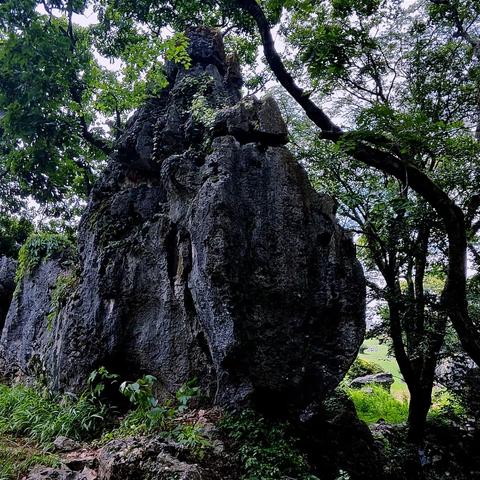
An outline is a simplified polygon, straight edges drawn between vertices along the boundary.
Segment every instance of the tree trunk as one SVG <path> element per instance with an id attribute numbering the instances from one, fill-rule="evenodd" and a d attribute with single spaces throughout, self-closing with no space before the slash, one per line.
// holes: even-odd
<path id="1" fill-rule="evenodd" d="M 426 380 L 422 379 L 414 385 L 409 385 L 409 389 L 411 397 L 409 405 L 408 426 L 408 439 L 413 443 L 420 445 L 423 441 L 427 417 L 431 405 L 432 383 L 426 381 L 427 385 L 422 383 Z"/>

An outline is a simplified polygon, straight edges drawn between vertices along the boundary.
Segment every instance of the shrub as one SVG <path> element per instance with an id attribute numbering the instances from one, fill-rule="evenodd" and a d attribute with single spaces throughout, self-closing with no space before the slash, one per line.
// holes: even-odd
<path id="1" fill-rule="evenodd" d="M 169 424 L 174 417 L 176 412 L 175 408 L 171 402 L 160 405 L 153 393 L 153 388 L 156 378 L 150 375 L 146 375 L 134 382 L 123 382 L 120 387 L 120 392 L 127 397 L 136 408 L 127 415 L 120 426 L 120 430 L 134 432 L 149 432 L 158 429 L 164 429 L 169 430 Z"/>
<path id="2" fill-rule="evenodd" d="M 434 392 L 432 399 L 433 404 L 428 414 L 428 417 L 435 422 L 448 425 L 449 424 L 464 424 L 468 416 L 465 408 L 461 401 L 454 393 L 450 392 L 446 389 L 443 389 L 438 391 Z"/>
<path id="3" fill-rule="evenodd" d="M 37 233 L 28 237 L 26 241 L 20 249 L 18 257 L 18 265 L 16 275 L 16 279 L 17 283 L 23 279 L 26 274 L 31 272 L 40 265 L 41 261 L 48 259 L 65 252 L 72 253 L 72 243 L 69 238 L 64 235 L 49 233 Z"/>
<path id="4" fill-rule="evenodd" d="M 210 443 L 204 434 L 202 427 L 199 423 L 183 422 L 181 417 L 189 407 L 190 402 L 199 395 L 199 389 L 195 384 L 195 380 L 188 382 L 177 391 L 174 401 L 168 400 L 162 404 L 156 399 L 153 392 L 156 378 L 150 375 L 145 375 L 134 382 L 123 382 L 120 386 L 120 392 L 128 398 L 135 408 L 128 413 L 117 428 L 105 434 L 102 438 L 102 444 L 115 438 L 156 432 L 166 438 L 170 438 L 187 447 L 195 455 L 201 459 L 204 455 L 206 450 L 210 447 Z"/>
<path id="5" fill-rule="evenodd" d="M 371 385 L 363 389 L 346 389 L 355 406 L 359 418 L 368 423 L 374 423 L 381 419 L 388 423 L 396 424 L 405 422 L 408 416 L 408 403 L 406 400 L 402 401 L 397 400 L 388 392 L 380 386 Z"/>
<path id="6" fill-rule="evenodd" d="M 357 357 L 347 373 L 346 377 L 349 381 L 359 377 L 372 374 L 383 373 L 384 371 L 380 366 L 376 364 Z"/>
<path id="7" fill-rule="evenodd" d="M 221 426 L 229 438 L 233 441 L 233 445 L 244 468 L 244 480 L 271 480 L 290 477 L 301 480 L 314 480 L 318 478 L 309 473 L 308 464 L 303 454 L 295 447 L 296 439 L 291 437 L 288 433 L 288 424 L 271 423 L 250 409 L 242 412 L 226 415 L 221 422 Z"/>

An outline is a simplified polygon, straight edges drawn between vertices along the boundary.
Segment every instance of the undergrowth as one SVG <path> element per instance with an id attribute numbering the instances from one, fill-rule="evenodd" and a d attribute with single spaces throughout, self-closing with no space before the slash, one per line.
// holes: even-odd
<path id="1" fill-rule="evenodd" d="M 269 421 L 251 410 L 246 410 L 239 413 L 234 413 L 227 415 L 222 419 L 221 428 L 233 443 L 234 448 L 244 469 L 243 480 L 277 480 L 281 478 L 294 478 L 300 480 L 319 480 L 309 472 L 309 467 L 305 457 L 295 446 L 297 440 L 288 434 L 288 425 L 284 423 L 274 423 Z"/>
<path id="2" fill-rule="evenodd" d="M 428 413 L 428 417 L 431 421 L 445 425 L 465 424 L 468 418 L 467 412 L 465 407 L 455 394 L 452 393 L 445 389 L 443 389 L 434 393 L 432 399 L 432 407 Z"/>
<path id="3" fill-rule="evenodd" d="M 348 388 L 347 392 L 354 404 L 359 418 L 367 423 L 374 423 L 382 419 L 386 422 L 392 424 L 396 424 L 406 422 L 408 415 L 408 403 L 406 400 L 400 401 L 393 397 L 388 391 L 381 387 L 374 385 L 370 385 L 363 389 L 356 389 Z"/>
<path id="4" fill-rule="evenodd" d="M 27 443 L 21 441 L 17 439 L 6 436 L 0 436 L 0 480 L 17 480 L 21 478 L 35 465 L 41 465 L 51 467 L 55 467 L 59 466 L 60 462 L 57 456 L 47 452 Z"/>
<path id="5" fill-rule="evenodd" d="M 113 420 L 114 408 L 103 398 L 107 384 L 113 385 L 118 382 L 118 376 L 101 367 L 89 376 L 88 386 L 79 397 L 73 395 L 55 396 L 42 389 L 18 385 L 11 387 L 0 384 L 0 435 L 22 436 L 30 439 L 45 448 L 49 448 L 57 436 L 64 436 L 77 440 L 92 440 L 101 436 L 100 444 L 116 438 L 153 433 L 172 439 L 189 448 L 193 454 L 202 457 L 210 445 L 200 424 L 184 418 L 192 399 L 198 395 L 199 390 L 192 381 L 179 388 L 174 399 L 160 404 L 152 393 L 156 378 L 148 374 L 134 382 L 123 382 L 120 386 L 120 392 L 129 399 L 133 407 L 114 428 Z"/>
<path id="6" fill-rule="evenodd" d="M 0 434 L 8 434 L 28 437 L 41 445 L 49 447 L 56 437 L 61 435 L 77 440 L 92 438 L 101 431 L 105 424 L 108 413 L 108 407 L 100 401 L 90 389 L 78 397 L 71 395 L 60 397 L 53 396 L 46 392 L 33 388 L 19 385 L 12 387 L 0 385 Z"/>
<path id="7" fill-rule="evenodd" d="M 199 458 L 203 458 L 211 443 L 204 434 L 202 424 L 185 421 L 182 417 L 188 409 L 191 401 L 199 395 L 199 389 L 195 384 L 195 380 L 188 382 L 177 391 L 174 399 L 160 403 L 155 397 L 153 391 L 156 378 L 150 375 L 146 375 L 134 382 L 123 382 L 120 386 L 120 392 L 128 398 L 134 407 L 122 420 L 116 428 L 104 434 L 100 443 L 105 443 L 113 439 L 136 435 L 148 434 L 154 432 L 161 436 L 172 439 L 188 448 L 191 452 Z"/>

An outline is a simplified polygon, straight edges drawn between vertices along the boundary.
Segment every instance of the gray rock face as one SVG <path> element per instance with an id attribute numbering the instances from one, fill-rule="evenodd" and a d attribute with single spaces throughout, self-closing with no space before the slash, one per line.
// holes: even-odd
<path id="1" fill-rule="evenodd" d="M 5 320 L 13 295 L 15 288 L 15 274 L 17 262 L 10 258 L 1 255 L 0 260 L 0 332 L 3 327 Z"/>
<path id="2" fill-rule="evenodd" d="M 352 243 L 336 222 L 334 201 L 313 191 L 305 172 L 284 146 L 288 132 L 273 98 L 240 100 L 238 65 L 226 59 L 220 37 L 203 29 L 190 32 L 192 65 L 189 70 L 169 65 L 170 86 L 133 115 L 102 178 L 94 190 L 79 230 L 80 285 L 46 337 L 38 331 L 27 338 L 20 330 L 33 330 L 34 318 L 28 325 L 11 309 L 9 342 L 18 342 L 18 353 L 10 352 L 24 363 L 34 350 L 39 355 L 54 388 L 79 390 L 92 370 L 101 365 L 129 379 L 149 372 L 159 379 L 159 395 L 169 396 L 188 380 L 197 378 L 207 400 L 222 405 L 253 403 L 261 407 L 308 411 L 339 383 L 355 357 L 364 335 L 365 285 Z M 35 275 L 49 274 L 47 265 Z"/>
<path id="3" fill-rule="evenodd" d="M 39 466 L 34 468 L 25 479 L 28 480 L 95 480 L 98 478 L 96 472 L 86 467 L 82 471 L 78 472 L 70 469 L 67 467 L 57 468 L 43 467 Z"/>
<path id="4" fill-rule="evenodd" d="M 75 450 L 80 448 L 80 444 L 74 440 L 70 438 L 63 436 L 59 436 L 54 440 L 53 445 L 53 447 L 58 451 L 63 452 L 67 452 Z"/>
<path id="5" fill-rule="evenodd" d="M 379 373 L 377 374 L 367 375 L 355 378 L 350 383 L 351 388 L 361 388 L 366 385 L 377 385 L 389 391 L 390 391 L 391 386 L 394 382 L 393 375 L 390 373 Z"/>
<path id="6" fill-rule="evenodd" d="M 3 376 L 15 376 L 19 379 L 28 379 L 43 375 L 44 366 L 43 359 L 44 352 L 53 345 L 52 331 L 49 325 L 48 315 L 51 309 L 51 295 L 59 275 L 66 274 L 68 270 L 62 258 L 58 257 L 44 262 L 32 272 L 21 280 L 18 291 L 12 299 L 1 337 L 0 352 L 0 363 Z"/>

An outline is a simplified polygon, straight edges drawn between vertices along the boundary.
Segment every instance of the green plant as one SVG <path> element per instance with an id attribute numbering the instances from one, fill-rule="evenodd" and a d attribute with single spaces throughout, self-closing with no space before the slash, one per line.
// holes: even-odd
<path id="1" fill-rule="evenodd" d="M 177 412 L 181 413 L 188 409 L 190 402 L 199 395 L 200 391 L 199 387 L 196 385 L 197 379 L 193 379 L 183 384 L 176 393 L 177 407 Z"/>
<path id="2" fill-rule="evenodd" d="M 72 251 L 72 243 L 70 239 L 64 235 L 51 233 L 37 233 L 28 237 L 26 241 L 19 251 L 18 260 L 18 265 L 16 273 L 16 282 L 18 283 L 23 279 L 26 274 L 31 272 L 40 265 L 43 260 L 49 259 L 61 253 L 68 252 L 70 255 Z"/>
<path id="3" fill-rule="evenodd" d="M 171 438 L 189 448 L 191 452 L 199 458 L 202 458 L 210 443 L 204 435 L 202 427 L 199 423 L 182 422 L 182 416 L 187 410 L 192 399 L 198 396 L 199 389 L 194 380 L 188 382 L 179 388 L 175 396 L 175 401 L 167 400 L 162 404 L 158 402 L 153 392 L 156 378 L 150 375 L 146 375 L 134 382 L 123 382 L 120 386 L 120 392 L 127 397 L 136 408 L 129 412 L 120 423 L 117 428 L 103 435 L 101 442 L 105 443 L 115 438 L 154 432 L 167 438 Z"/>
<path id="4" fill-rule="evenodd" d="M 429 412 L 428 417 L 435 422 L 448 425 L 449 424 L 463 424 L 468 416 L 465 407 L 457 396 L 445 389 L 434 392 L 432 399 L 432 407 Z"/>
<path id="5" fill-rule="evenodd" d="M 119 380 L 119 375 L 115 374 L 109 372 L 105 367 L 102 366 L 97 369 L 93 370 L 90 374 L 87 381 L 91 396 L 96 399 L 100 399 L 102 394 L 106 387 L 106 383 L 114 384 Z"/>
<path id="6" fill-rule="evenodd" d="M 351 380 L 362 376 L 380 373 L 383 373 L 384 371 L 380 366 L 376 364 L 363 359 L 359 357 L 357 357 L 347 373 L 346 378 Z"/>
<path id="7" fill-rule="evenodd" d="M 194 120 L 203 125 L 206 129 L 211 129 L 214 125 L 217 112 L 214 108 L 210 106 L 205 96 L 201 93 L 194 93 L 191 106 L 192 115 Z"/>
<path id="8" fill-rule="evenodd" d="M 210 441 L 205 437 L 203 429 L 201 425 L 197 423 L 184 423 L 186 424 L 179 423 L 172 432 L 172 436 L 177 442 L 186 447 L 198 458 L 200 459 L 204 457 L 206 451 L 211 445 Z"/>
<path id="9" fill-rule="evenodd" d="M 288 432 L 288 425 L 284 423 L 276 423 L 270 422 L 252 410 L 246 410 L 239 413 L 227 414 L 222 420 L 221 427 L 231 440 L 244 469 L 243 480 L 271 480 L 288 477 L 304 480 L 314 480 L 318 478 L 309 473 L 309 468 L 305 456 L 295 447 L 296 439 L 291 437 Z"/>
<path id="10" fill-rule="evenodd" d="M 60 274 L 57 278 L 50 297 L 50 311 L 47 316 L 47 328 L 51 330 L 54 322 L 72 290 L 76 286 L 78 279 L 76 271 L 65 274 Z"/>
<path id="11" fill-rule="evenodd" d="M 120 392 L 128 398 L 132 404 L 143 410 L 147 410 L 157 406 L 158 402 L 153 394 L 153 386 L 156 380 L 154 376 L 150 375 L 146 375 L 134 382 L 123 382 L 120 386 Z"/>
<path id="12" fill-rule="evenodd" d="M 347 393 L 353 401 L 359 418 L 367 423 L 374 423 L 381 419 L 388 423 L 395 424 L 406 422 L 408 415 L 408 402 L 405 400 L 401 401 L 394 398 L 391 394 L 381 387 L 373 385 L 369 385 L 363 389 L 347 389 Z"/>
<path id="13" fill-rule="evenodd" d="M 127 415 L 120 426 L 120 430 L 124 432 L 137 433 L 151 431 L 157 429 L 168 429 L 168 425 L 175 415 L 175 409 L 171 402 L 167 402 L 161 406 L 153 393 L 153 388 L 156 378 L 150 375 L 146 375 L 134 382 L 123 382 L 120 386 L 120 392 L 127 397 L 136 408 Z"/>

